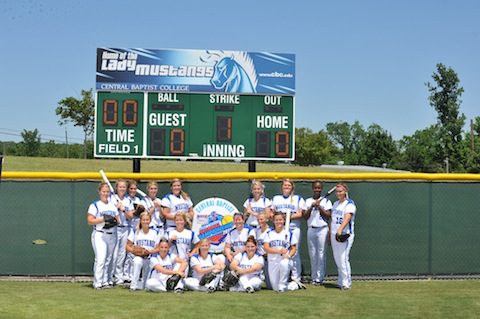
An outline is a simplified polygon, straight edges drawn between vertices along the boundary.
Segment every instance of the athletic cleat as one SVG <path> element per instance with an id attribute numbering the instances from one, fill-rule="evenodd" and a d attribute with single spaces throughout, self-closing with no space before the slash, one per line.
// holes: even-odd
<path id="1" fill-rule="evenodd" d="M 215 292 L 215 288 L 213 287 L 208 287 L 207 289 L 207 293 L 211 293 Z"/>

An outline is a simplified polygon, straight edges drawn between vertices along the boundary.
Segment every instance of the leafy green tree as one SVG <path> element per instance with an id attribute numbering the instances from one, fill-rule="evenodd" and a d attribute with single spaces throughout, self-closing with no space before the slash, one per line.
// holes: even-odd
<path id="1" fill-rule="evenodd" d="M 46 157 L 59 158 L 64 156 L 61 152 L 61 145 L 57 144 L 52 140 L 47 141 L 49 142 L 41 143 L 40 147 L 39 154 L 42 157 Z"/>
<path id="2" fill-rule="evenodd" d="M 460 81 L 456 72 L 451 68 L 440 63 L 436 65 L 437 71 L 433 73 L 432 77 L 434 83 L 427 82 L 426 84 L 430 93 L 429 100 L 430 105 L 435 109 L 438 115 L 437 117 L 440 130 L 440 139 L 442 146 L 440 153 L 442 158 L 448 159 L 451 169 L 455 171 L 461 171 L 463 168 L 462 162 L 463 160 L 461 143 L 462 139 L 462 129 L 465 123 L 465 115 L 459 113 L 459 109 L 462 102 L 460 98 L 464 91 L 463 87 L 460 86 Z"/>
<path id="3" fill-rule="evenodd" d="M 339 158 L 347 164 L 363 164 L 359 153 L 361 149 L 366 133 L 362 125 L 357 120 L 351 125 L 345 122 L 327 123 L 326 128 L 328 136 L 333 143 L 339 150 L 338 152 Z"/>
<path id="4" fill-rule="evenodd" d="M 390 167 L 398 152 L 396 144 L 391 135 L 378 124 L 371 124 L 368 128 L 363 139 L 363 141 L 360 145 L 358 154 L 361 164 L 380 167 L 384 164 Z"/>
<path id="5" fill-rule="evenodd" d="M 20 144 L 21 146 L 22 151 L 22 155 L 27 156 L 38 156 L 41 143 L 41 140 L 39 132 L 37 129 L 35 129 L 31 131 L 24 129 L 21 133 L 23 140 Z"/>
<path id="6" fill-rule="evenodd" d="M 433 125 L 423 130 L 418 130 L 411 136 L 406 136 L 399 142 L 400 146 L 400 154 L 397 168 L 407 170 L 419 172 L 438 172 L 443 171 L 443 159 L 437 156 L 442 148 L 440 141 L 440 137 L 441 133 L 439 125 Z"/>
<path id="7" fill-rule="evenodd" d="M 74 126 L 78 126 L 82 127 L 84 134 L 84 158 L 87 158 L 87 137 L 93 133 L 94 125 L 94 120 L 95 104 L 92 95 L 92 89 L 88 90 L 82 90 L 81 93 L 82 98 L 78 99 L 74 97 L 68 97 L 60 101 L 56 109 L 56 115 L 60 116 L 59 124 L 62 125 L 66 124 L 70 122 L 74 124 Z"/>
<path id="8" fill-rule="evenodd" d="M 318 133 L 314 133 L 311 129 L 305 128 L 296 128 L 295 133 L 295 138 L 296 158 L 294 162 L 295 164 L 303 166 L 312 165 L 320 165 L 331 161 L 332 146 L 328 139 L 327 134 L 323 131 L 319 131 Z"/>

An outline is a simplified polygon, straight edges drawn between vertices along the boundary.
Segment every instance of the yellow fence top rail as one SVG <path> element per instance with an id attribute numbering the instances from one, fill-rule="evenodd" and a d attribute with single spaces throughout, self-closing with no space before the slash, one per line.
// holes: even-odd
<path id="1" fill-rule="evenodd" d="M 480 181 L 480 174 L 415 173 L 341 173 L 321 172 L 317 173 L 305 172 L 294 173 L 290 172 L 257 172 L 253 173 L 245 172 L 201 173 L 169 172 L 171 173 L 138 173 L 110 172 L 106 171 L 108 178 L 113 180 L 120 179 L 132 179 L 145 181 L 152 180 L 171 180 L 175 178 L 179 178 L 186 181 L 211 181 L 234 180 L 249 180 L 253 179 L 262 180 L 281 180 L 285 178 L 296 180 L 309 180 L 338 181 Z M 27 172 L 3 172 L 0 179 L 7 180 L 102 180 L 101 176 L 99 172 Z"/>

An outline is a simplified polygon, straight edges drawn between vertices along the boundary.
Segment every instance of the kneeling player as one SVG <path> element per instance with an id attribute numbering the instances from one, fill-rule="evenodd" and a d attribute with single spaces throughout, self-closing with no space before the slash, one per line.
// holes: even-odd
<path id="1" fill-rule="evenodd" d="M 292 233 L 284 228 L 285 218 L 282 212 L 277 212 L 274 216 L 273 221 L 274 225 L 274 229 L 268 232 L 265 239 L 264 248 L 267 254 L 268 262 L 268 274 L 270 281 L 273 290 L 281 292 L 288 290 L 296 290 L 300 288 L 300 284 L 294 281 L 288 282 L 290 272 L 292 268 L 292 258 L 295 254 L 298 240 Z"/>
<path id="2" fill-rule="evenodd" d="M 150 279 L 147 280 L 145 289 L 156 292 L 163 292 L 169 290 L 173 290 L 177 293 L 182 293 L 184 285 L 182 278 L 185 276 L 185 271 L 187 266 L 187 262 L 174 254 L 169 253 L 169 244 L 167 239 L 163 238 L 160 241 L 158 246 L 159 254 L 152 258 L 151 261 L 152 270 Z M 167 283 L 170 277 L 175 280 L 175 285 L 168 287 Z"/>
<path id="3" fill-rule="evenodd" d="M 191 290 L 213 292 L 214 292 L 218 286 L 222 278 L 225 265 L 225 256 L 221 255 L 216 255 L 209 252 L 210 246 L 210 241 L 206 238 L 199 241 L 199 253 L 192 256 L 190 260 L 190 264 L 192 271 L 192 277 L 185 279 L 185 287 Z"/>
<path id="4" fill-rule="evenodd" d="M 238 274 L 239 279 L 237 284 L 229 289 L 231 291 L 236 291 L 252 293 L 261 289 L 262 281 L 261 276 L 264 263 L 263 256 L 257 253 L 257 242 L 254 236 L 249 236 L 246 243 L 245 251 L 235 256 L 230 266 L 231 270 Z"/>

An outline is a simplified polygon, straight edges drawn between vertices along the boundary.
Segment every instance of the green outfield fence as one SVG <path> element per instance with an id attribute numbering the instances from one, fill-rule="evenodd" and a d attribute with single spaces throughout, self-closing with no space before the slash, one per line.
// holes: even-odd
<path id="1" fill-rule="evenodd" d="M 480 221 L 479 197 L 480 193 L 480 175 L 471 174 L 368 173 L 171 173 L 165 174 L 127 173 L 108 173 L 109 178 L 113 181 L 118 178 L 141 180 L 140 188 L 145 190 L 145 183 L 150 180 L 160 181 L 159 197 L 169 191 L 168 181 L 178 176 L 184 180 L 184 188 L 196 203 L 208 197 L 217 196 L 229 200 L 240 209 L 249 192 L 249 179 L 260 179 L 266 183 L 266 194 L 269 198 L 280 192 L 280 179 L 290 178 L 296 181 L 296 193 L 306 198 L 311 195 L 311 181 L 317 179 L 326 181 L 325 189 L 329 189 L 339 181 L 348 182 L 350 189 L 350 196 L 357 204 L 355 241 L 351 253 L 352 274 L 360 276 L 461 275 L 478 275 L 480 271 L 480 242 L 477 238 Z M 72 276 L 91 275 L 94 256 L 90 241 L 91 227 L 86 222 L 86 214 L 89 203 L 97 199 L 97 187 L 101 178 L 99 173 L 57 173 L 3 172 L 0 187 L 1 230 L 0 235 L 0 275 L 17 275 L 48 276 L 59 275 Z M 310 274 L 305 231 L 303 231 L 302 252 L 304 275 Z M 329 275 L 336 275 L 336 270 L 330 251 L 327 271 Z M 31 244 L 36 239 L 46 240 L 48 244 L 40 245 Z"/>

